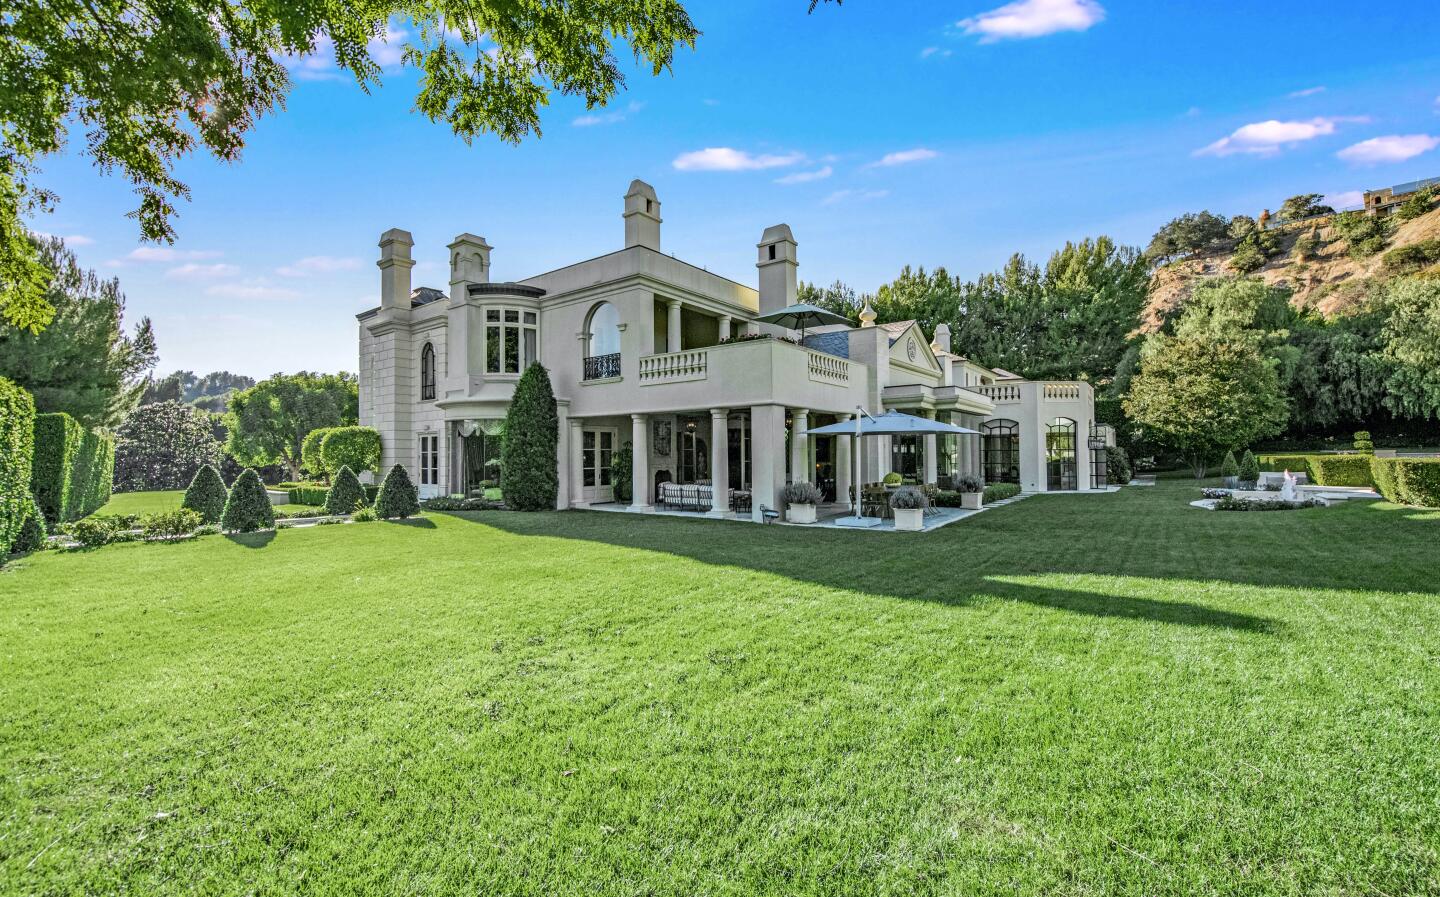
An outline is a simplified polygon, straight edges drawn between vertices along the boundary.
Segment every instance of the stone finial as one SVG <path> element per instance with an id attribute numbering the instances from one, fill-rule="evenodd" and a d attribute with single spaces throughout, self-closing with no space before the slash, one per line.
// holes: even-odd
<path id="1" fill-rule="evenodd" d="M 861 327 L 874 327 L 878 316 L 872 305 L 868 295 L 859 316 Z"/>
<path id="2" fill-rule="evenodd" d="M 948 324 L 942 322 L 936 325 L 931 346 L 934 351 L 947 353 L 951 352 L 951 330 Z"/>

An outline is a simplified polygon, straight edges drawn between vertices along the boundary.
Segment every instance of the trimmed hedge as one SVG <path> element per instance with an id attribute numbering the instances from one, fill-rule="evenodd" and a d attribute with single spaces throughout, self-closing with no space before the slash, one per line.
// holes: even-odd
<path id="1" fill-rule="evenodd" d="M 304 505 L 317 507 L 325 505 L 330 491 L 328 487 L 318 486 L 300 486 L 288 489 L 288 500 L 290 504 Z M 367 504 L 373 504 L 377 497 L 380 487 L 372 484 L 362 484 Z"/>
<path id="2" fill-rule="evenodd" d="M 1440 507 L 1440 459 L 1400 458 L 1373 458 L 1372 463 L 1372 475 L 1377 489 L 1387 500 L 1401 504 L 1428 507 Z"/>
<path id="3" fill-rule="evenodd" d="M 235 532 L 251 532 L 275 527 L 273 512 L 265 487 L 254 470 L 247 467 L 231 486 L 220 524 L 224 530 Z"/>
<path id="4" fill-rule="evenodd" d="M 404 466 L 396 463 L 385 477 L 374 505 L 374 509 L 378 516 L 386 519 L 405 518 L 419 513 L 420 509 L 416 487 L 412 483 Z"/>
<path id="5" fill-rule="evenodd" d="M 181 507 L 194 511 L 200 515 L 202 523 L 208 524 L 218 523 L 222 517 L 228 496 L 226 488 L 217 470 L 213 466 L 206 464 L 197 471 L 185 493 Z"/>
<path id="6" fill-rule="evenodd" d="M 1307 457 L 1310 480 L 1317 485 L 1328 486 L 1371 487 L 1375 486 L 1371 471 L 1371 455 L 1356 454 L 1352 455 L 1316 455 Z"/>
<path id="7" fill-rule="evenodd" d="M 29 509 L 19 530 L 18 534 L 10 546 L 10 551 L 17 553 L 26 553 L 40 550 L 45 546 L 48 534 L 43 514 L 33 496 L 27 492 L 29 500 Z"/>
<path id="8" fill-rule="evenodd" d="M 8 379 L 0 378 L 0 563 L 4 560 L 30 512 L 33 502 L 31 487 L 35 418 L 34 402 L 29 393 Z"/>
<path id="9" fill-rule="evenodd" d="M 334 485 L 329 489 L 324 502 L 324 509 L 328 515 L 349 515 L 365 504 L 365 492 L 355 474 L 348 465 L 341 465 L 336 473 Z"/>
<path id="10" fill-rule="evenodd" d="M 323 477 L 327 475 L 321 451 L 321 444 L 325 436 L 329 434 L 335 427 L 322 427 L 311 430 L 302 440 L 301 455 L 302 466 L 313 476 Z"/>
<path id="11" fill-rule="evenodd" d="M 1014 483 L 995 483 L 986 486 L 982 498 L 983 504 L 989 504 L 1013 497 L 1021 493 L 1021 487 Z"/>
<path id="12" fill-rule="evenodd" d="M 320 441 L 320 454 L 325 470 L 337 474 L 342 467 L 348 467 L 355 473 L 378 470 L 382 454 L 381 436 L 378 431 L 370 427 L 354 426 L 330 428 Z"/>
<path id="13" fill-rule="evenodd" d="M 1293 472 L 1305 472 L 1313 481 L 1314 477 L 1309 466 L 1310 455 L 1295 455 L 1261 455 L 1258 459 L 1263 470 L 1269 472 L 1282 472 L 1288 469 Z"/>
<path id="14" fill-rule="evenodd" d="M 113 481 L 115 449 L 113 439 L 108 435 L 85 429 L 67 413 L 36 414 L 34 426 L 34 460 L 30 486 L 50 524 L 76 520 L 95 512 L 109 500 Z"/>

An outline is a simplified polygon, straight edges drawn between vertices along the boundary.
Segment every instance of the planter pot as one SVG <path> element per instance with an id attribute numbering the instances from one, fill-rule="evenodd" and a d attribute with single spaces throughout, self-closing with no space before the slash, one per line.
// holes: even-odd
<path id="1" fill-rule="evenodd" d="M 1230 476 L 1228 477 L 1224 477 L 1224 484 L 1225 488 L 1234 489 L 1238 487 L 1238 476 Z"/>
<path id="2" fill-rule="evenodd" d="M 961 493 L 961 508 L 967 510 L 980 510 L 982 506 L 983 492 Z"/>
<path id="3" fill-rule="evenodd" d="M 919 531 L 923 529 L 923 509 L 893 509 L 895 529 L 899 531 Z"/>
<path id="4" fill-rule="evenodd" d="M 801 524 L 812 524 L 816 522 L 816 506 L 812 504 L 789 504 L 787 511 L 787 522 Z"/>

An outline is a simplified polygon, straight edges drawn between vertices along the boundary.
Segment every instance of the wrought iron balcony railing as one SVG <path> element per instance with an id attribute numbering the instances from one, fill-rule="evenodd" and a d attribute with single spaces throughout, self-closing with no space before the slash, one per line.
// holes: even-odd
<path id="1" fill-rule="evenodd" d="M 621 377 L 621 353 L 613 353 L 604 355 L 585 357 L 583 379 L 587 381 Z"/>

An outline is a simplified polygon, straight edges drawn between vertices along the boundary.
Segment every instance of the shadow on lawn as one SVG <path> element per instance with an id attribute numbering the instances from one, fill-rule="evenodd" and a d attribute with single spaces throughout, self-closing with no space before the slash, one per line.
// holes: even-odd
<path id="1" fill-rule="evenodd" d="M 275 539 L 277 531 L 272 529 L 248 533 L 226 533 L 224 537 L 232 543 L 245 547 L 255 549 L 264 548 Z"/>

